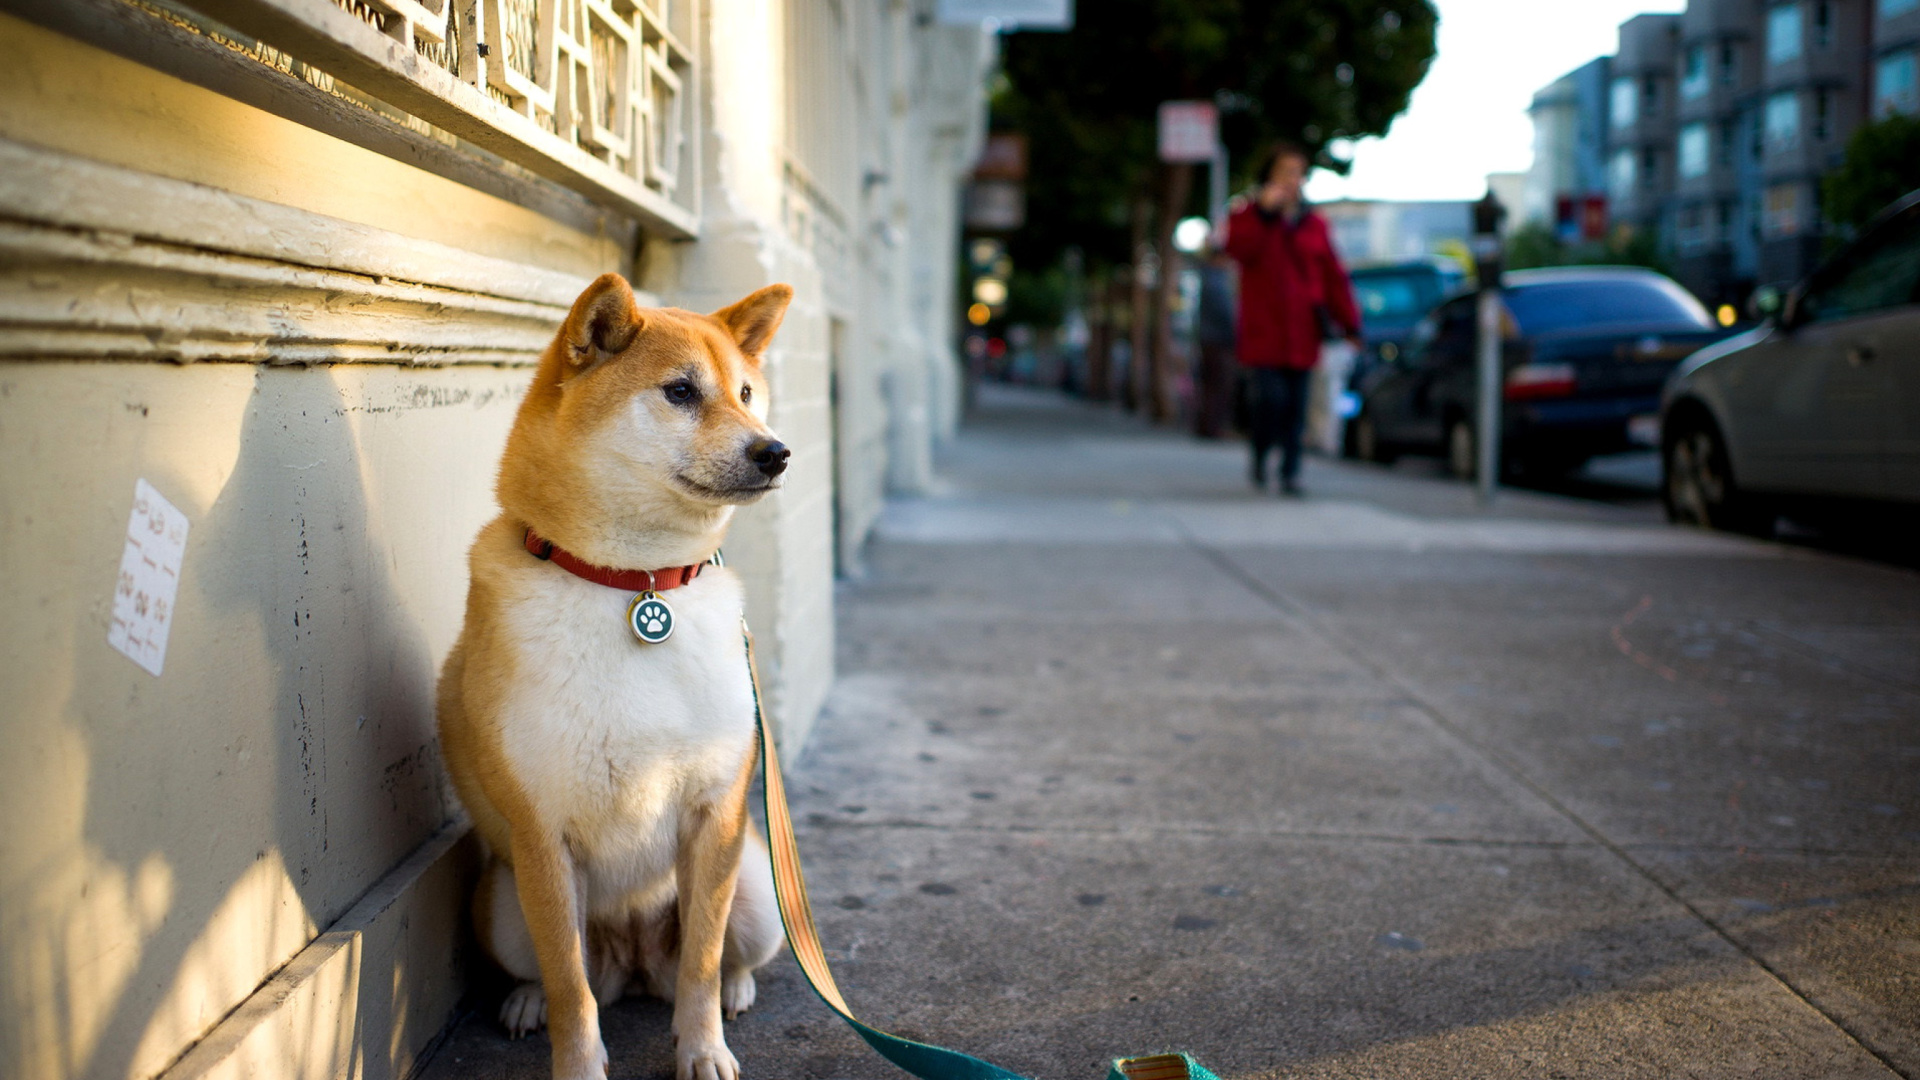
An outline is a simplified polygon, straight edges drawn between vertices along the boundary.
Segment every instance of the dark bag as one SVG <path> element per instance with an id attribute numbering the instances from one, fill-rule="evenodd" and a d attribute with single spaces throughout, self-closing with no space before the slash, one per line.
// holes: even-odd
<path id="1" fill-rule="evenodd" d="M 1324 303 L 1317 303 L 1312 306 L 1320 341 L 1329 341 L 1344 336 L 1342 330 L 1334 318 L 1328 306 Z"/>

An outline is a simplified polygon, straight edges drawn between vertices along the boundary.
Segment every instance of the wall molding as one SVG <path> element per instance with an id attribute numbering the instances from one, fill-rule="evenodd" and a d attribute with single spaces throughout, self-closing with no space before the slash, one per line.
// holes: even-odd
<path id="1" fill-rule="evenodd" d="M 535 363 L 588 279 L 396 234 L 386 230 L 0 139 L 0 359 L 109 359 L 313 364 L 351 362 L 521 365 Z"/>

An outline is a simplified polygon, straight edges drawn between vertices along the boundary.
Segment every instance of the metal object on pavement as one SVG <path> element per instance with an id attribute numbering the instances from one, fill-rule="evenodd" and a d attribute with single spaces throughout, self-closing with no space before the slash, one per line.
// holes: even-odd
<path id="1" fill-rule="evenodd" d="M 1502 373 L 1502 306 L 1500 291 L 1503 257 L 1500 227 L 1506 211 L 1491 190 L 1473 208 L 1474 223 L 1473 250 L 1479 287 L 1477 321 L 1478 417 L 1475 427 L 1476 477 L 1481 503 L 1491 504 L 1499 476 L 1500 453 Z"/>

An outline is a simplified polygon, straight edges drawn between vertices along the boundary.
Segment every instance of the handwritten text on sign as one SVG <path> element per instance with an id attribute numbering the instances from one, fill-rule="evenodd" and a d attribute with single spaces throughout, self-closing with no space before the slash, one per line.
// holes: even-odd
<path id="1" fill-rule="evenodd" d="M 189 525 L 187 518 L 142 478 L 136 484 L 134 503 L 116 588 L 108 643 L 157 677 L 162 673 L 169 631 L 172 621 Z"/>

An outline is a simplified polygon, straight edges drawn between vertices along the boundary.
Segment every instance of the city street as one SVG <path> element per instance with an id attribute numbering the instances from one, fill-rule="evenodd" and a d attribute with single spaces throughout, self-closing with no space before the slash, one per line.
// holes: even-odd
<path id="1" fill-rule="evenodd" d="M 1469 489 L 1414 461 L 1390 469 L 1310 458 L 1302 501 L 1251 491 L 1238 444 L 1205 443 L 1042 392 L 986 387 L 931 496 L 890 502 L 860 573 L 839 590 L 838 683 L 807 748 L 787 766 L 815 910 L 842 990 L 868 1024 L 974 1053 L 1033 1078 L 1098 1080 L 1112 1057 L 1184 1048 L 1224 1077 L 1920 1077 L 1920 572 L 1801 547 L 1667 527 L 1648 494 L 1591 480 L 1614 498 L 1508 491 L 1484 512 Z M 815 998 L 785 954 L 761 974 L 759 1004 L 727 1029 L 746 1078 L 899 1077 Z M 498 989 L 480 996 L 423 1074 L 429 1080 L 543 1075 L 546 1039 L 507 1042 L 493 1018 Z M 614 1078 L 672 1076 L 667 1006 L 629 998 L 604 1014 Z"/>

